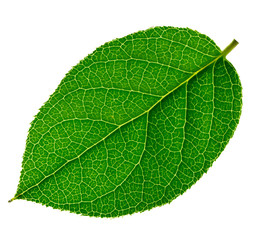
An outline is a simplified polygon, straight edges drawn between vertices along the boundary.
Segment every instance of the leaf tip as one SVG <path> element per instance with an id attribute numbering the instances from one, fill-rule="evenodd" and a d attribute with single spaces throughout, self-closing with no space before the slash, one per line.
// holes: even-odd
<path id="1" fill-rule="evenodd" d="M 8 203 L 11 203 L 14 199 L 15 201 L 15 198 L 11 198 L 13 199 L 8 200 Z"/>

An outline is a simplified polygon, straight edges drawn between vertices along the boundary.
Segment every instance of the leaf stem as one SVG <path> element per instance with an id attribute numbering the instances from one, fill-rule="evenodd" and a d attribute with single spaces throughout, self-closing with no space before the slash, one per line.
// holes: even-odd
<path id="1" fill-rule="evenodd" d="M 225 57 L 238 45 L 238 42 L 234 39 L 222 52 L 222 56 Z"/>

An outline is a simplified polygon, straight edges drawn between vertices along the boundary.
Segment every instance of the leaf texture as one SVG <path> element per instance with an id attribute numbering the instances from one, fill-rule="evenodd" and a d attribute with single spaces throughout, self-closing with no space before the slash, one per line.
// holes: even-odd
<path id="1" fill-rule="evenodd" d="M 208 37 L 193 30 L 170 27 L 157 27 L 138 32 L 109 42 L 98 48 L 84 59 L 69 72 L 49 99 L 41 108 L 31 125 L 26 144 L 20 180 L 14 199 L 24 199 L 62 210 L 66 210 L 83 215 L 105 217 L 116 217 L 146 210 L 170 202 L 191 187 L 208 169 L 224 149 L 234 132 L 239 120 L 242 105 L 241 84 L 234 68 L 214 42 Z"/>

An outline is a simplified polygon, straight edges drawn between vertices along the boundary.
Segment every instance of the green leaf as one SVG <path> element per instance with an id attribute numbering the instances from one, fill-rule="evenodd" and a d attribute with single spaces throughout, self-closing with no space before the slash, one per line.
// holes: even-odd
<path id="1" fill-rule="evenodd" d="M 49 99 L 41 108 L 32 123 L 28 134 L 18 189 L 13 199 L 24 199 L 62 210 L 66 210 L 83 215 L 105 217 L 116 217 L 153 208 L 170 202 L 191 187 L 208 169 L 224 149 L 234 132 L 239 120 L 242 104 L 241 85 L 235 69 L 225 57 L 237 44 L 235 40 L 222 52 L 210 38 L 193 30 L 169 27 L 157 27 L 138 32 L 109 42 L 98 48 L 84 59 L 69 72 Z"/>

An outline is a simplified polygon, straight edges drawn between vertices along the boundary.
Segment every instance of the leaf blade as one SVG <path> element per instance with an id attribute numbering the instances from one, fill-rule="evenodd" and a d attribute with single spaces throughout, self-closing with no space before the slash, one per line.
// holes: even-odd
<path id="1" fill-rule="evenodd" d="M 67 79 L 65 78 L 66 81 L 63 81 L 55 93 L 58 93 L 56 95 L 54 94 L 47 104 L 53 105 L 51 102 L 52 98 L 56 104 L 61 102 L 58 110 L 62 111 L 63 107 L 65 110 L 63 116 L 66 116 L 69 119 L 74 117 L 73 124 L 69 125 L 69 124 L 62 126 L 62 131 L 67 132 L 68 133 L 63 136 L 64 142 L 62 144 L 65 144 L 65 147 L 63 147 L 62 151 L 58 152 L 58 154 L 63 154 L 64 150 L 68 149 L 70 145 L 66 143 L 66 136 L 72 138 L 73 134 L 77 128 L 79 133 L 82 126 L 89 129 L 88 134 L 86 134 L 88 137 L 91 136 L 92 126 L 94 130 L 92 131 L 94 132 L 96 131 L 99 132 L 99 129 L 103 129 L 103 135 L 102 134 L 99 137 L 95 137 L 95 141 L 97 142 L 92 145 L 90 144 L 91 147 L 87 148 L 86 145 L 80 146 L 79 142 L 86 142 L 87 140 L 83 138 L 83 140 L 79 139 L 79 142 L 77 143 L 77 137 L 75 136 L 75 141 L 77 144 L 71 144 L 71 148 L 75 148 L 80 151 L 80 150 L 85 148 L 86 150 L 79 154 L 76 151 L 75 154 L 77 156 L 68 161 L 64 161 L 59 168 L 50 175 L 45 175 L 44 179 L 33 185 L 31 184 L 31 187 L 28 187 L 28 183 L 21 186 L 21 181 L 15 198 L 32 199 L 33 201 L 43 202 L 44 204 L 48 205 L 48 201 L 46 201 L 51 199 L 45 199 L 40 201 L 30 196 L 33 195 L 32 193 L 41 184 L 41 188 L 46 189 L 51 188 L 42 184 L 43 181 L 48 182 L 49 177 L 54 176 L 57 183 L 56 176 L 58 172 L 75 160 L 76 163 L 88 151 L 105 140 L 110 138 L 109 137 L 128 124 L 143 117 L 146 113 L 148 115 L 156 106 L 162 103 L 163 100 L 169 98 L 173 93 L 176 93 L 176 90 L 185 86 L 187 87 L 189 81 L 198 75 L 214 63 L 215 64 L 222 56 L 220 52 L 214 59 L 209 62 L 206 61 L 206 64 L 204 60 L 204 66 L 195 71 L 192 73 L 189 72 L 190 75 L 188 78 L 183 78 L 183 73 L 187 74 L 187 69 L 184 68 L 180 71 L 179 75 L 182 81 L 176 81 L 169 82 L 169 79 L 167 83 L 168 88 L 165 88 L 163 84 L 164 80 L 160 80 L 160 84 L 153 84 L 152 86 L 150 81 L 149 87 L 147 88 L 147 79 L 149 79 L 148 76 L 152 76 L 154 69 L 158 67 L 158 64 L 150 60 L 151 55 L 148 50 L 146 57 L 150 61 L 150 64 L 144 64 L 144 61 L 141 59 L 143 56 L 138 52 L 134 52 L 133 49 L 128 50 L 127 45 L 123 51 L 121 50 L 122 46 L 118 47 L 117 48 L 113 45 L 118 45 L 117 40 L 114 40 L 112 47 L 115 47 L 119 51 L 121 56 L 129 56 L 129 52 L 131 52 L 132 59 L 126 62 L 120 60 L 120 61 L 113 63 L 113 54 L 109 63 L 103 63 L 95 66 L 93 63 L 91 63 L 92 58 L 97 62 L 102 60 L 102 57 L 105 57 L 101 55 L 100 57 L 97 53 L 96 57 L 94 53 L 93 56 L 84 60 L 85 62 L 89 62 L 94 67 L 91 74 L 86 70 L 84 71 L 84 68 L 82 68 L 81 63 L 73 69 L 71 72 L 75 71 L 75 68 L 78 68 L 79 71 L 75 74 L 75 83 L 72 84 L 73 80 L 70 77 Z M 143 202 L 145 197 L 147 202 L 150 201 L 150 205 L 149 204 L 145 206 L 149 209 L 148 205 L 150 206 L 155 206 L 152 203 L 155 203 L 157 201 L 157 205 L 160 205 L 160 201 L 165 202 L 157 199 L 156 201 L 154 199 L 149 198 L 149 191 L 152 189 L 147 182 L 152 182 L 152 175 L 149 172 L 151 170 L 151 166 L 148 167 L 144 167 L 145 170 L 149 171 L 144 174 L 144 170 L 136 164 L 134 168 L 125 170 L 126 166 L 125 162 L 123 169 L 129 173 L 128 175 L 126 173 L 127 178 L 122 178 L 122 179 L 127 179 L 134 172 L 137 172 L 136 178 L 140 178 L 140 172 L 143 172 L 144 177 L 150 176 L 151 177 L 146 179 L 146 181 L 143 180 L 146 183 L 142 184 L 142 189 L 146 189 L 146 195 L 144 194 L 144 190 L 141 190 L 142 196 L 136 192 L 136 199 L 139 199 L 139 201 Z M 165 73 L 167 72 L 167 76 L 174 76 L 175 72 L 173 74 L 169 74 L 170 71 L 176 71 L 168 67 L 167 71 L 164 68 L 165 64 L 160 56 L 161 52 L 159 50 L 157 54 L 157 60 L 159 59 L 162 62 L 159 69 L 158 68 L 156 77 L 151 78 L 153 80 L 155 79 L 157 83 L 160 76 L 165 77 Z M 104 82 L 100 90 L 102 91 L 98 91 L 100 87 L 96 80 L 102 79 L 100 73 L 104 76 L 103 79 L 106 79 L 107 76 L 109 80 L 109 75 L 111 79 L 111 72 L 109 72 L 107 65 L 112 64 L 114 73 L 111 83 Z M 132 48 L 141 50 L 144 46 L 146 46 L 147 40 L 138 37 L 136 37 L 136 41 Z M 110 106 L 108 109 L 102 109 L 95 112 L 91 110 L 94 108 L 91 106 L 91 100 L 98 102 L 102 99 L 101 106 Z M 86 122 L 84 124 L 76 124 L 75 120 L 78 116 L 86 120 L 88 117 L 90 117 L 91 121 L 96 122 L 97 125 L 91 125 Z M 119 81 L 115 81 L 116 78 L 121 79 L 124 72 L 125 67 L 127 70 L 128 78 L 123 78 L 125 82 L 123 84 L 126 89 L 124 89 L 124 93 L 122 93 L 122 82 Z M 189 173 L 189 167 L 182 165 L 181 172 L 187 177 Z M 81 81 L 87 80 L 89 83 L 83 83 L 86 84 L 86 89 L 91 90 L 86 94 L 86 91 L 81 92 L 83 84 L 81 84 Z M 158 186 L 153 189 L 156 193 L 155 195 L 162 195 L 162 188 Z M 102 213 L 100 216 L 108 216 L 104 213 L 109 210 L 101 209 L 93 210 L 93 212 L 99 212 Z M 167 179 L 167 174 L 164 171 L 162 175 L 166 176 L 165 182 L 169 181 L 170 176 L 173 176 L 174 171 L 172 166 L 172 171 Z M 103 185 L 104 188 L 106 181 L 109 181 L 104 178 L 101 182 L 95 183 L 100 188 Z M 68 87 L 73 94 L 72 96 L 68 95 L 66 100 L 64 95 Z M 36 123 L 32 124 L 31 132 L 34 128 L 40 129 L 42 126 Z M 109 193 L 111 189 L 109 184 L 106 188 L 105 194 Z M 90 192 L 93 191 L 93 186 L 83 191 Z M 140 186 L 134 182 L 135 179 L 133 179 L 133 186 L 136 186 L 139 190 Z M 78 203 L 84 203 L 84 201 L 72 198 L 73 201 L 78 201 Z M 141 211 L 145 209 L 145 207 L 135 207 L 135 209 L 140 209 L 138 211 Z M 83 190 L 78 187 L 74 195 L 77 195 L 76 192 L 81 192 Z M 21 177 L 24 183 L 26 178 L 22 171 L 22 176 Z M 58 203 L 60 200 L 59 194 L 52 197 L 58 199 Z M 74 209 L 74 211 L 82 214 L 84 209 L 78 210 L 77 211 Z M 145 147 L 143 153 L 141 154 L 140 162 L 143 156 L 146 152 Z M 121 110 L 113 110 L 114 105 Z M 107 162 L 109 159 L 115 159 L 114 155 L 111 155 L 113 157 L 107 158 Z M 57 116 L 59 114 L 54 111 L 53 116 Z M 34 176 L 30 170 L 30 179 Z M 218 48 L 215 46 L 215 52 L 218 53 Z M 120 102 L 120 100 L 117 102 L 114 99 L 124 99 Z M 19 192 L 19 189 L 27 189 L 27 190 Z M 57 205 L 53 203 L 51 204 L 54 208 Z M 212 44 L 212 41 L 208 41 L 208 45 Z M 89 116 L 84 115 L 84 113 L 90 113 Z M 71 133 L 65 129 L 72 129 Z M 154 30 L 155 35 L 159 28 Z M 51 195 L 51 191 L 45 194 L 48 195 Z M 75 93 L 78 88 L 79 90 L 78 93 L 75 95 Z M 170 44 L 167 49 L 170 49 L 172 46 Z M 139 57 L 140 58 L 137 62 L 135 58 Z M 201 57 L 197 57 L 199 60 L 196 61 L 201 61 Z M 35 196 L 39 195 L 39 192 L 33 193 L 36 194 Z M 106 65 L 106 71 L 102 71 Z M 127 89 L 127 86 L 131 86 L 131 89 Z M 121 111 L 127 109 L 129 112 Z M 64 158 L 64 156 L 58 156 L 59 158 Z M 85 174 L 92 174 L 85 171 Z M 158 46 L 163 46 L 162 42 Z M 106 51 L 105 46 L 102 51 Z M 214 56 L 207 53 L 205 55 Z M 44 135 L 44 139 L 46 141 L 46 135 Z M 60 192 L 60 196 L 65 195 Z M 123 214 L 124 210 L 118 215 Z M 132 38 L 128 36 L 125 39 Z M 80 75 L 81 72 L 84 72 L 83 75 Z M 186 188 L 188 188 L 189 186 L 188 182 Z M 130 75 L 131 72 L 134 72 L 134 74 Z M 144 34 L 139 32 L 136 34 Z M 140 73 L 140 69 L 144 70 Z M 94 78 L 95 82 L 91 82 Z M 75 116 L 75 112 L 79 115 Z M 190 30 L 187 30 L 190 35 Z M 160 97 L 160 94 L 165 94 Z M 79 104 L 79 99 L 82 104 Z M 85 106 L 84 103 L 89 103 Z M 166 125 L 171 125 L 171 122 Z M 52 136 L 55 136 L 55 131 Z M 28 135 L 29 142 L 31 141 Z M 154 143 L 151 146 L 157 145 Z M 196 67 L 197 63 L 193 65 Z M 139 82 L 134 79 L 135 77 Z M 121 185 L 117 182 L 118 186 Z M 182 45 L 185 48 L 185 44 Z M 197 54 L 200 53 L 200 49 Z M 68 110 L 71 109 L 71 113 Z M 134 112 L 131 109 L 136 110 Z M 44 141 L 41 145 L 44 145 Z M 128 186 L 128 189 L 132 187 Z M 133 197 L 129 196 L 129 199 Z M 91 215 L 89 212 L 87 215 Z M 170 92 L 168 89 L 171 88 Z M 151 90 L 148 92 L 147 89 Z M 92 90 L 93 94 L 90 93 Z M 37 115 L 38 117 L 41 112 Z M 43 174 L 40 177 L 38 176 L 38 180 Z M 96 194 L 94 194 L 95 190 L 92 197 Z M 78 164 L 83 164 L 79 162 Z M 76 180 L 71 180 L 71 182 Z M 182 51 L 185 53 L 185 50 Z M 126 54 L 123 54 L 124 51 Z M 183 64 L 180 64 L 181 67 Z M 121 103 L 124 102 L 124 105 Z M 61 130 L 58 131 L 58 134 Z M 174 139 L 174 136 L 171 137 Z M 148 184 L 146 187 L 145 184 Z M 161 40 L 161 38 L 157 38 Z M 189 50 L 192 48 L 188 48 Z M 98 50 L 96 52 L 100 52 Z M 172 58 L 168 58 L 172 60 Z M 208 70 L 204 72 L 208 72 Z M 160 75 L 162 70 L 162 74 Z M 168 78 L 172 80 L 172 78 Z M 127 104 L 127 100 L 129 100 Z M 47 111 L 47 115 L 49 112 Z M 164 129 L 164 133 L 166 130 Z M 80 135 L 82 139 L 82 135 Z M 194 32 L 191 33 L 195 34 Z M 119 75 L 120 77 L 116 76 Z M 37 175 L 38 173 L 34 174 Z M 115 188 L 118 189 L 119 187 Z M 65 191 L 66 189 L 62 190 Z M 178 49 L 176 50 L 178 52 Z M 121 72 L 121 75 L 119 74 Z M 140 97 L 142 95 L 142 98 Z M 134 105 L 132 103 L 135 103 Z M 176 108 L 179 109 L 179 107 Z M 25 167 L 23 169 L 26 169 Z M 26 170 L 23 171 L 26 172 Z M 120 179 L 120 177 L 117 178 Z M 175 194 L 178 195 L 178 193 Z M 129 200 L 126 203 L 129 202 Z M 92 215 L 95 215 L 94 213 Z"/>

